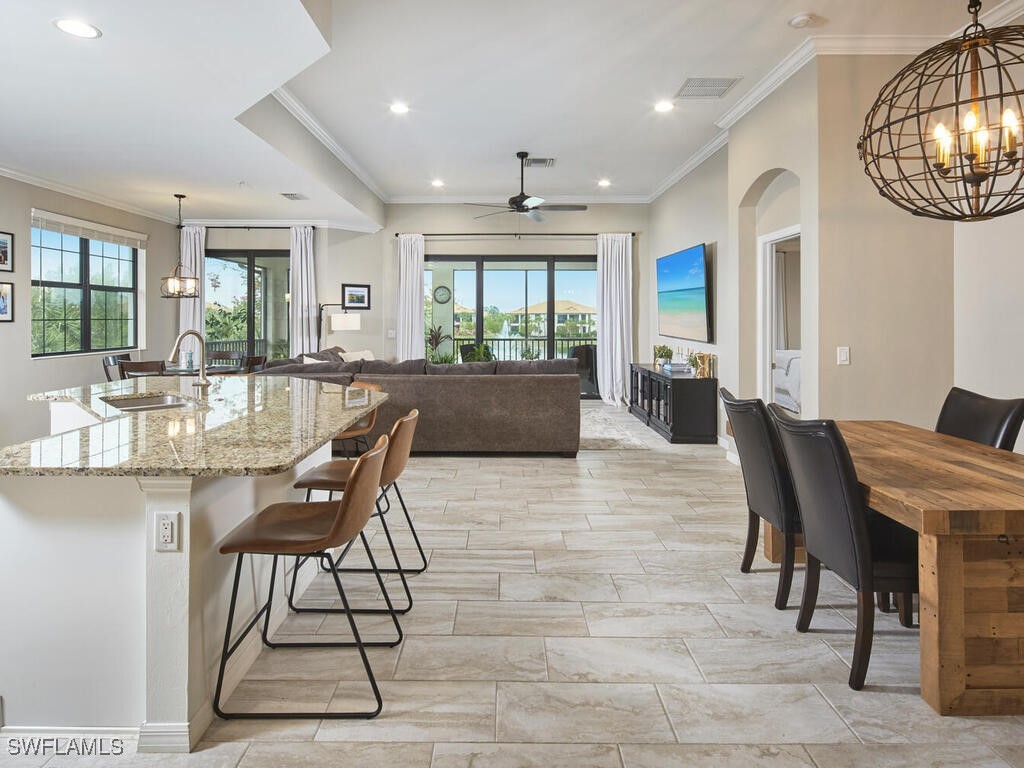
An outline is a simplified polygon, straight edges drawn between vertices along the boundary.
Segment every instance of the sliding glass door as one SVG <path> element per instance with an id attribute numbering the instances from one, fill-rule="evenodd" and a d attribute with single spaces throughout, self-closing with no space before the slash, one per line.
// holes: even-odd
<path id="1" fill-rule="evenodd" d="M 208 352 L 228 351 L 251 355 L 266 355 L 270 358 L 289 357 L 289 255 L 287 251 L 226 251 L 210 250 L 206 252 L 205 271 L 206 334 Z"/>
<path id="2" fill-rule="evenodd" d="M 469 361 L 477 359 L 524 360 L 575 357 L 579 360 L 582 396 L 596 397 L 596 261 L 594 257 L 427 257 L 424 283 L 428 358 L 442 361 Z"/>

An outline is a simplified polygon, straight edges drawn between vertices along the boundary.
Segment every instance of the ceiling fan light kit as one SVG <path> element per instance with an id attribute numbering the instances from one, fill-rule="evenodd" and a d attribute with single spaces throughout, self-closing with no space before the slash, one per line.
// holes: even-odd
<path id="1" fill-rule="evenodd" d="M 988 30 L 978 22 L 981 0 L 971 0 L 967 8 L 973 19 L 960 37 L 939 44 L 922 53 L 884 85 L 868 114 L 858 148 L 866 172 L 882 196 L 915 215 L 947 221 L 979 221 L 1024 210 L 1024 166 L 1020 159 L 1022 99 L 1024 92 L 1024 26 L 1005 26 Z"/>
<path id="2" fill-rule="evenodd" d="M 525 193 L 524 175 L 529 153 L 525 151 L 519 151 L 516 155 L 520 162 L 520 190 L 518 194 L 509 198 L 507 206 L 484 204 L 469 204 L 484 207 L 500 208 L 501 210 L 475 217 L 477 219 L 507 213 L 513 213 L 524 215 L 537 222 L 545 221 L 541 212 L 575 212 L 587 210 L 588 206 L 576 204 L 564 204 L 544 205 L 545 199 Z"/>

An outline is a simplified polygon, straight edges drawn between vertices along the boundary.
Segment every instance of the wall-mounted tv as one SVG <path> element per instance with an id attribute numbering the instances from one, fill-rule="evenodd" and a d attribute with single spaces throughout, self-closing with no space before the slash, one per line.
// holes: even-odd
<path id="1" fill-rule="evenodd" d="M 659 335 L 708 343 L 714 342 L 713 321 L 713 299 L 710 258 L 704 243 L 696 246 L 667 255 L 657 259 L 657 278 Z"/>

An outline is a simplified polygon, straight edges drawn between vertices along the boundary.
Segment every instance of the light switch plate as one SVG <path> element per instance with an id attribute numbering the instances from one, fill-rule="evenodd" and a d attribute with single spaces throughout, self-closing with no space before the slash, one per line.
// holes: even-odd
<path id="1" fill-rule="evenodd" d="M 836 348 L 836 365 L 850 365 L 850 348 L 845 346 L 840 346 Z"/>

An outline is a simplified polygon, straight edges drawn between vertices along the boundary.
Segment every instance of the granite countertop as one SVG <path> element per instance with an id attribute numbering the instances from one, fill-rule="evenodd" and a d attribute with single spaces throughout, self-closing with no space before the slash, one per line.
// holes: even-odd
<path id="1" fill-rule="evenodd" d="M 306 379 L 260 375 L 216 378 L 206 391 L 192 386 L 192 378 L 170 377 L 144 377 L 29 395 L 29 401 L 53 401 L 75 403 L 98 423 L 0 449 L 0 475 L 46 476 L 57 475 L 102 476 L 189 476 L 202 477 L 271 475 L 286 471 L 385 401 L 387 394 Z M 101 398 L 137 398 L 170 394 L 187 400 L 186 406 L 125 413 Z"/>

